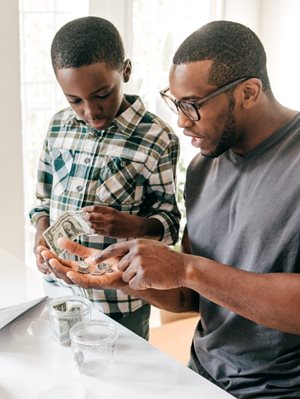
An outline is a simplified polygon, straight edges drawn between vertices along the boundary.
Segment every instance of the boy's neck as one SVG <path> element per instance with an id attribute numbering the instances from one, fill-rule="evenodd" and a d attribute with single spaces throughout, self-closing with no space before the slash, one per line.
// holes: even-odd
<path id="1" fill-rule="evenodd" d="M 118 112 L 116 116 L 119 116 L 121 114 L 131 106 L 130 102 L 126 99 L 125 95 L 124 95 L 121 105 Z"/>

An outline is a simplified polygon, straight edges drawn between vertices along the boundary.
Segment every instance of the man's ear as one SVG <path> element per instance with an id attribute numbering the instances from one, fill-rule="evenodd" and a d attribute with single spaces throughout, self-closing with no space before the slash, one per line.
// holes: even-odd
<path id="1" fill-rule="evenodd" d="M 124 62 L 123 69 L 123 78 L 125 83 L 129 81 L 132 69 L 132 65 L 130 59 L 126 59 Z"/>
<path id="2" fill-rule="evenodd" d="M 251 108 L 256 105 L 258 100 L 260 97 L 262 93 L 262 83 L 259 79 L 255 78 L 252 78 L 244 82 L 243 93 L 243 107 L 248 109 Z"/>

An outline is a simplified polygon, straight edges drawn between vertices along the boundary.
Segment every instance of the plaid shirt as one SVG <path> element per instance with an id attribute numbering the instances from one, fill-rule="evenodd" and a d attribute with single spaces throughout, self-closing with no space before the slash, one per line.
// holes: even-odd
<path id="1" fill-rule="evenodd" d="M 67 211 L 74 211 L 88 205 L 105 205 L 131 214 L 158 219 L 164 225 L 164 235 L 161 241 L 167 244 L 174 244 L 178 237 L 180 214 L 176 201 L 176 168 L 179 150 L 178 138 L 160 118 L 146 111 L 140 98 L 136 96 L 125 96 L 132 105 L 115 119 L 107 129 L 100 131 L 91 128 L 78 118 L 71 108 L 60 111 L 53 117 L 43 147 L 38 166 L 37 198 L 40 204 L 30 211 L 31 222 L 35 224 L 40 216 L 48 215 L 51 224 L 55 223 L 60 215 Z M 72 288 L 77 290 L 76 294 L 83 295 L 98 303 L 105 313 L 126 315 L 142 306 L 144 302 L 139 299 L 125 295 L 117 290 L 83 290 L 78 287 Z M 125 240 L 101 236 L 84 236 L 77 240 L 88 247 L 103 249 L 113 243 Z"/>

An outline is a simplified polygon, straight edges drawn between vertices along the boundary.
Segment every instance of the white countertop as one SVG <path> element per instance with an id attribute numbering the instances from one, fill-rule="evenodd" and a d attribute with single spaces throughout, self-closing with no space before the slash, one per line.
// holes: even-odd
<path id="1" fill-rule="evenodd" d="M 233 397 L 200 376 L 164 354 L 144 340 L 122 326 L 110 319 L 109 320 L 117 325 L 119 335 L 113 368 L 104 375 L 93 377 L 78 373 L 73 360 L 70 346 L 62 346 L 47 335 L 38 337 L 19 337 L 12 334 L 12 329 L 20 320 L 48 320 L 48 312 L 44 301 L 28 311 L 5 327 L 0 332 L 0 399 L 46 399 L 50 398 L 49 392 L 56 389 L 76 387 L 75 392 L 71 393 L 65 393 L 64 399 L 95 399 L 101 398 L 144 399 L 151 398 L 160 399 L 172 394 L 172 399 L 183 398 L 225 399 Z M 0 250 L 0 304 L 7 303 L 9 295 L 15 302 L 30 299 L 35 296 L 42 296 L 46 293 L 49 297 L 64 295 L 63 289 L 54 287 L 42 281 L 41 275 L 4 251 Z M 93 317 L 108 320 L 107 316 L 95 311 Z M 60 399 L 56 393 L 52 398 Z"/>

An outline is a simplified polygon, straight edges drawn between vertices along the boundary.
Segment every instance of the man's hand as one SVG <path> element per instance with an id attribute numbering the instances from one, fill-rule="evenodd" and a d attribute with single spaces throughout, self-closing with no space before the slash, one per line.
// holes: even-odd
<path id="1" fill-rule="evenodd" d="M 183 275 L 185 270 L 184 259 L 185 255 L 174 250 L 159 242 L 152 240 L 137 239 L 111 245 L 100 253 L 96 254 L 95 259 L 96 263 L 102 262 L 109 258 L 114 257 L 119 258 L 118 269 L 123 273 L 122 276 L 123 281 L 128 283 L 130 288 L 134 290 L 141 290 L 151 288 L 161 290 L 177 288 L 182 286 Z"/>
<path id="2" fill-rule="evenodd" d="M 110 259 L 110 262 L 115 270 L 114 272 L 98 276 L 94 276 L 90 274 L 83 274 L 78 272 L 78 262 L 69 260 L 61 259 L 45 247 L 40 246 L 37 249 L 41 255 L 44 261 L 48 264 L 50 269 L 55 275 L 57 277 L 64 280 L 68 284 L 75 284 L 83 288 L 106 289 L 104 288 L 120 289 L 128 285 L 123 282 L 121 277 L 121 273 L 117 268 L 117 259 Z M 95 258 L 99 255 L 99 250 L 83 246 L 66 238 L 62 238 L 58 240 L 58 245 L 70 253 L 78 256 L 84 259 L 84 261 L 92 270 L 96 268 Z"/>

